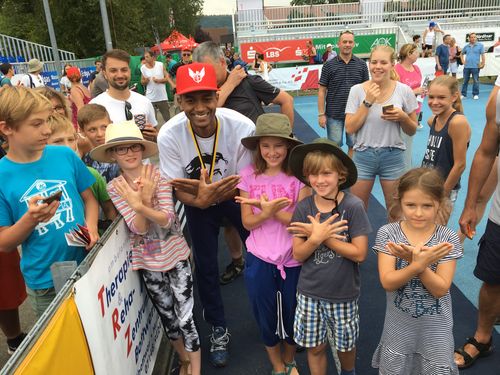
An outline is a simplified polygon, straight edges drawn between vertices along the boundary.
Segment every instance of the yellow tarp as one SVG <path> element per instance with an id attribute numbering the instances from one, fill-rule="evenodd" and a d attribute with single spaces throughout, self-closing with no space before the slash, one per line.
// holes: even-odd
<path id="1" fill-rule="evenodd" d="M 35 345 L 15 372 L 15 374 L 32 375 L 49 374 L 70 374 L 75 375 L 79 374 L 86 375 L 94 373 L 91 359 L 82 325 L 77 310 L 73 295 L 62 303 L 42 335 L 38 340 Z"/>

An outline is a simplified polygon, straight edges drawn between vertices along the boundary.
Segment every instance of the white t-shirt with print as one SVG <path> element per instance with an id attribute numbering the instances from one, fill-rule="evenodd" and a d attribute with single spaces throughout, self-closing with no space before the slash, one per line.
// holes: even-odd
<path id="1" fill-rule="evenodd" d="M 201 168 L 197 150 L 188 127 L 188 119 L 183 111 L 172 118 L 161 127 L 158 137 L 158 145 L 160 152 L 160 170 L 164 176 L 172 179 L 177 178 L 184 178 L 199 179 Z M 217 181 L 223 178 L 237 173 L 252 162 L 252 152 L 244 147 L 241 143 L 241 139 L 254 134 L 255 126 L 250 119 L 233 110 L 225 108 L 216 108 L 216 114 L 220 126 L 213 181 Z M 215 134 L 210 137 L 204 138 L 196 136 L 203 158 L 206 170 L 210 171 Z"/>
<path id="2" fill-rule="evenodd" d="M 112 98 L 107 91 L 90 100 L 90 103 L 99 104 L 105 107 L 113 123 L 126 121 L 125 108 L 125 101 Z M 134 116 L 139 114 L 146 115 L 146 122 L 157 127 L 157 123 L 154 109 L 150 100 L 144 96 L 136 92 L 130 91 L 130 96 L 127 101 L 131 104 L 131 112 Z"/>
<path id="3" fill-rule="evenodd" d="M 164 70 L 163 64 L 159 61 L 156 61 L 153 68 L 148 68 L 145 64 L 141 66 L 141 72 L 143 76 L 150 79 L 147 85 L 146 89 L 145 96 L 153 102 L 165 101 L 168 100 L 165 83 L 155 83 L 152 79 L 153 77 L 161 79 L 165 78 L 163 70 Z"/>
<path id="4" fill-rule="evenodd" d="M 32 88 L 31 84 L 32 82 L 34 88 L 38 87 L 42 87 L 46 85 L 44 84 L 43 80 L 43 77 L 39 74 L 33 74 L 29 73 L 24 75 L 23 76 L 20 81 L 22 86 L 29 88 Z M 31 75 L 31 79 L 30 81 L 30 77 Z"/>

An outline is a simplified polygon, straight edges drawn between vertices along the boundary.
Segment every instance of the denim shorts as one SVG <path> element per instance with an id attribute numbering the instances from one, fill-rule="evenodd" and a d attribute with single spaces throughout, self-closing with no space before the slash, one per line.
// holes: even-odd
<path id="1" fill-rule="evenodd" d="M 405 167 L 404 150 L 393 147 L 387 147 L 373 148 L 369 147 L 361 151 L 356 150 L 353 159 L 358 171 L 358 180 L 374 180 L 377 175 L 382 180 L 395 180 L 401 177 L 405 172 Z"/>
<path id="2" fill-rule="evenodd" d="M 331 118 L 327 116 L 327 126 L 326 124 L 327 132 L 327 138 L 333 141 L 336 142 L 339 147 L 343 147 L 343 135 L 345 126 L 345 121 Z M 354 136 L 349 134 L 345 133 L 346 137 L 346 143 L 348 147 L 352 148 L 354 144 Z"/>
<path id="3" fill-rule="evenodd" d="M 316 347 L 327 342 L 327 328 L 329 327 L 334 339 L 335 345 L 337 350 L 343 352 L 351 351 L 355 348 L 359 333 L 359 323 L 358 300 L 336 303 L 310 297 L 297 293 L 297 306 L 295 314 L 294 333 L 295 342 L 299 345 L 308 348 Z"/>

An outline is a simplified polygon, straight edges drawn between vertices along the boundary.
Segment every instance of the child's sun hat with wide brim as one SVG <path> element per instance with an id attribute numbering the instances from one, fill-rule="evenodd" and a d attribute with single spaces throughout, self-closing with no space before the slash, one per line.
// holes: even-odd
<path id="1" fill-rule="evenodd" d="M 244 147 L 251 150 L 255 150 L 261 137 L 276 137 L 284 139 L 291 143 L 292 147 L 304 143 L 293 136 L 289 119 L 286 115 L 277 113 L 268 113 L 260 115 L 257 119 L 255 131 L 254 135 L 247 137 L 241 139 L 241 142 Z"/>
<path id="2" fill-rule="evenodd" d="M 95 160 L 101 162 L 113 163 L 115 160 L 111 158 L 111 153 L 109 152 L 112 148 L 123 145 L 141 144 L 144 148 L 142 158 L 145 159 L 155 155 L 158 153 L 158 147 L 156 143 L 151 141 L 145 140 L 139 128 L 133 120 L 109 124 L 106 129 L 105 138 L 105 144 L 96 147 L 90 151 L 90 157 Z"/>
<path id="3" fill-rule="evenodd" d="M 344 165 L 348 169 L 348 174 L 346 178 L 346 181 L 339 185 L 339 190 L 343 190 L 353 186 L 357 179 L 357 169 L 351 158 L 339 148 L 335 142 L 325 138 L 318 138 L 311 143 L 299 145 L 293 148 L 289 157 L 289 165 L 293 175 L 307 185 L 310 186 L 310 185 L 307 179 L 303 174 L 303 163 L 307 154 L 314 151 L 321 151 L 334 154 Z"/>

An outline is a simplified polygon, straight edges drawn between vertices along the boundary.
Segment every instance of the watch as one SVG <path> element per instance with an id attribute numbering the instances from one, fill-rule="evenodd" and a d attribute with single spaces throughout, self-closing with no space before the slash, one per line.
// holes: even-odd
<path id="1" fill-rule="evenodd" d="M 368 108 L 372 107 L 373 103 L 369 103 L 368 101 L 364 100 L 362 101 L 364 102 L 362 102 L 364 106 Z"/>

